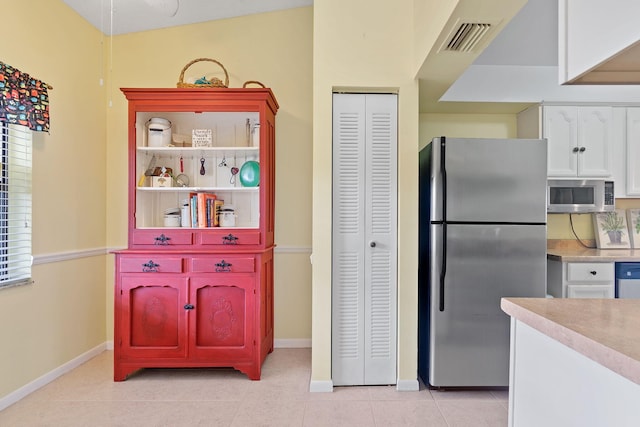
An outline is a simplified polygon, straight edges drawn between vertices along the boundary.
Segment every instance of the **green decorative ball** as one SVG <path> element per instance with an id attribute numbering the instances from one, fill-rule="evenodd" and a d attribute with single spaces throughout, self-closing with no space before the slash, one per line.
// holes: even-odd
<path id="1" fill-rule="evenodd" d="M 239 174 L 241 184 L 246 187 L 255 187 L 259 185 L 260 171 L 259 163 L 255 161 L 246 161 L 240 169 Z"/>

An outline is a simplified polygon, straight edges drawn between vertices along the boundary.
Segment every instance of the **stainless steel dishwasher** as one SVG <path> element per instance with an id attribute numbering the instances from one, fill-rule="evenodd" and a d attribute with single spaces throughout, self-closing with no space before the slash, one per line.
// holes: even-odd
<path id="1" fill-rule="evenodd" d="M 616 298 L 640 298 L 640 263 L 628 262 L 623 262 L 619 263 L 616 263 L 616 283 L 615 294 Z"/>

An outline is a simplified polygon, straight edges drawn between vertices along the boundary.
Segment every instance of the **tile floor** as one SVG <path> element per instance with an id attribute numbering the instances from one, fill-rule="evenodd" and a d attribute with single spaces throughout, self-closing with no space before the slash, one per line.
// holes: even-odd
<path id="1" fill-rule="evenodd" d="M 447 426 L 495 427 L 507 425 L 508 392 L 504 391 L 439 391 L 397 392 L 394 386 L 336 387 L 333 393 L 309 393 L 311 354 L 310 349 L 276 349 L 264 363 L 261 381 L 250 381 L 242 373 L 229 369 L 148 369 L 137 372 L 124 382 L 112 382 L 112 351 L 105 352 L 0 412 L 0 426 L 31 427 L 168 426 L 230 426 L 234 427 L 272 426 L 276 427 L 299 426 L 391 427 L 412 426 L 432 427 Z"/>

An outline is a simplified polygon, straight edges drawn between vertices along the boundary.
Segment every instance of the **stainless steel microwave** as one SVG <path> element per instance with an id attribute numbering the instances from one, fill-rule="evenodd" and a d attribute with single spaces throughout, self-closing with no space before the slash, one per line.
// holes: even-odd
<path id="1" fill-rule="evenodd" d="M 599 179 L 549 179 L 547 185 L 547 213 L 582 213 L 611 211 L 615 210 L 614 182 L 609 180 Z"/>

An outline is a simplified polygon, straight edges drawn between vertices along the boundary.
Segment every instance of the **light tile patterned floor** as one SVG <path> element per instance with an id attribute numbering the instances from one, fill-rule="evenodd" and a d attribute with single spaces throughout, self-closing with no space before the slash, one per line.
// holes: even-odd
<path id="1" fill-rule="evenodd" d="M 0 426 L 27 427 L 175 426 L 251 427 L 256 426 L 295 427 L 395 427 L 410 426 L 433 427 L 498 427 L 507 425 L 507 391 L 439 391 L 397 392 L 394 386 L 336 387 L 333 393 L 309 393 L 311 349 L 277 349 L 265 360 L 261 381 L 252 381 L 242 374 L 230 369 L 149 369 L 140 371 L 123 382 L 112 382 L 112 352 L 107 351 L 0 412 Z"/>

